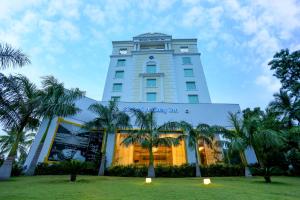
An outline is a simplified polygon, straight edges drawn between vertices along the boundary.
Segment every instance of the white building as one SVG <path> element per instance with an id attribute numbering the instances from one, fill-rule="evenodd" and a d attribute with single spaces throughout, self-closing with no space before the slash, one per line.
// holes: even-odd
<path id="1" fill-rule="evenodd" d="M 230 127 L 228 119 L 228 112 L 240 112 L 239 104 L 215 104 L 211 101 L 197 46 L 197 39 L 173 39 L 172 36 L 159 33 L 148 33 L 139 35 L 128 41 L 112 41 L 113 47 L 102 100 L 103 105 L 112 99 L 119 100 L 119 109 L 127 111 L 131 108 L 139 108 L 145 110 L 155 107 L 157 120 L 159 124 L 169 121 L 187 121 L 195 126 L 201 123 Z M 87 98 L 83 98 L 76 103 L 82 110 L 79 114 L 65 118 L 55 118 L 51 123 L 47 137 L 38 160 L 40 162 L 48 162 L 57 161 L 72 157 L 83 160 L 95 160 L 94 153 L 100 148 L 96 138 L 91 138 L 87 131 L 81 130 L 80 125 L 94 118 L 94 114 L 88 111 L 88 106 L 97 101 Z M 124 136 L 121 132 L 115 135 L 109 133 L 107 149 L 107 168 L 111 165 L 144 164 L 147 160 L 146 152 L 138 146 L 124 147 L 119 144 Z M 156 164 L 164 164 L 177 165 L 196 162 L 194 149 L 190 149 L 185 140 L 177 147 L 159 147 L 154 154 Z M 205 165 L 218 162 L 222 155 L 215 156 L 214 150 L 209 148 L 204 144 L 198 147 Z M 47 120 L 44 119 L 24 165 L 29 166 L 43 134 L 46 128 Z M 246 155 L 249 164 L 257 161 L 252 151 L 248 151 Z"/>

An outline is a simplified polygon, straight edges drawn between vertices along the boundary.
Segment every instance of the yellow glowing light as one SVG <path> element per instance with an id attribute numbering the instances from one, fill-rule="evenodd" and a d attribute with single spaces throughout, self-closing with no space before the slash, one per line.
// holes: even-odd
<path id="1" fill-rule="evenodd" d="M 157 152 L 158 150 L 158 148 L 156 147 L 154 147 L 152 148 L 153 152 Z"/>
<path id="2" fill-rule="evenodd" d="M 150 178 L 146 178 L 146 183 L 151 183 L 152 181 L 152 179 Z"/>
<path id="3" fill-rule="evenodd" d="M 199 151 L 205 150 L 204 149 L 204 147 L 202 145 L 200 148 L 199 146 Z"/>
<path id="4" fill-rule="evenodd" d="M 211 180 L 208 178 L 204 179 L 203 180 L 203 184 L 206 185 L 211 184 Z"/>

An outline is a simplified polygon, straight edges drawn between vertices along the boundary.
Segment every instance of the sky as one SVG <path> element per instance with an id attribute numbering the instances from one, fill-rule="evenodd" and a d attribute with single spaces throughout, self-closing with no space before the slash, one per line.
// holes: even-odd
<path id="1" fill-rule="evenodd" d="M 6 42 L 16 48 L 20 48 L 30 57 L 32 64 L 24 67 L 5 70 L 4 74 L 15 73 L 23 73 L 39 86 L 42 76 L 53 75 L 63 82 L 67 88 L 77 87 L 85 91 L 87 96 L 97 100 L 101 100 L 112 47 L 111 42 L 117 40 L 131 40 L 133 36 L 148 32 L 161 32 L 171 35 L 175 38 L 198 38 L 198 46 L 212 102 L 217 103 L 238 103 L 242 108 L 259 106 L 265 108 L 272 99 L 274 93 L 280 89 L 280 82 L 274 77 L 269 69 L 268 63 L 274 54 L 284 48 L 288 48 L 293 51 L 300 49 L 300 1 L 292 0 L 247 0 L 243 1 L 231 0 L 159 0 L 83 0 L 0 0 L 0 42 Z"/>

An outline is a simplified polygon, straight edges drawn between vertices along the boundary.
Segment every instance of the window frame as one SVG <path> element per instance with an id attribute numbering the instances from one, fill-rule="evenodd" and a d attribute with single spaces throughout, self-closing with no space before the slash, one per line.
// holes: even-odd
<path id="1" fill-rule="evenodd" d="M 199 102 L 199 96 L 196 94 L 189 94 L 188 97 L 188 103 L 193 104 L 198 104 Z M 190 97 L 197 97 L 197 102 L 192 102 L 190 101 Z"/>
<path id="2" fill-rule="evenodd" d="M 189 47 L 187 46 L 180 46 L 180 52 L 183 53 L 189 53 Z"/>
<path id="3" fill-rule="evenodd" d="M 117 70 L 116 69 L 114 78 L 117 79 L 123 79 L 124 77 L 124 70 Z M 122 73 L 122 77 L 119 77 L 115 76 L 119 73 Z"/>
<path id="4" fill-rule="evenodd" d="M 195 81 L 186 81 L 186 90 L 189 91 L 196 91 L 197 90 L 196 83 Z M 188 86 L 189 84 L 193 84 L 193 88 L 189 88 Z"/>
<path id="5" fill-rule="evenodd" d="M 150 78 L 146 79 L 146 87 L 149 88 L 156 88 L 157 86 L 157 79 L 153 78 Z M 149 82 L 147 81 L 153 81 L 156 83 L 152 85 L 150 84 L 148 85 Z"/>
<path id="6" fill-rule="evenodd" d="M 119 50 L 119 54 L 122 55 L 126 55 L 128 52 L 128 48 L 120 48 Z M 125 50 L 125 54 L 124 52 Z M 122 52 L 123 52 L 123 53 L 122 54 Z"/>
<path id="7" fill-rule="evenodd" d="M 116 66 L 119 67 L 125 67 L 126 65 L 126 59 L 118 59 L 117 62 Z M 124 63 L 122 64 L 119 63 Z"/>
<path id="8" fill-rule="evenodd" d="M 113 83 L 113 86 L 112 91 L 115 92 L 122 92 L 123 86 L 123 84 L 121 83 Z M 120 85 L 120 90 L 116 90 L 115 86 L 117 85 Z"/>
<path id="9" fill-rule="evenodd" d="M 121 96 L 111 96 L 111 100 L 117 99 L 119 99 L 115 101 L 118 102 L 121 100 Z"/>
<path id="10" fill-rule="evenodd" d="M 183 57 L 182 58 L 182 64 L 185 65 L 191 65 L 192 64 L 191 57 L 185 57 L 187 56 Z M 186 62 L 185 59 L 189 59 L 189 62 Z"/>
<path id="11" fill-rule="evenodd" d="M 157 65 L 155 64 L 147 64 L 146 67 L 146 73 L 153 74 L 153 73 L 157 73 Z M 155 68 L 154 72 L 150 71 L 152 70 L 148 71 L 148 67 L 155 67 Z"/>
<path id="12" fill-rule="evenodd" d="M 155 92 L 147 92 L 146 95 L 146 101 L 149 102 L 156 102 L 157 100 L 157 93 Z M 148 99 L 148 95 L 150 95 L 153 94 L 155 95 L 155 99 L 153 101 Z"/>
<path id="13" fill-rule="evenodd" d="M 185 68 L 184 71 L 184 77 L 194 77 L 194 72 L 193 68 Z M 187 75 L 186 73 L 189 69 L 191 71 L 191 75 Z"/>

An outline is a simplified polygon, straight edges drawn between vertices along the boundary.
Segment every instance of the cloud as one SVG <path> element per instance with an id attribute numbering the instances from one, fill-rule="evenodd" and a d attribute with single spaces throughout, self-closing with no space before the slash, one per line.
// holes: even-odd
<path id="1" fill-rule="evenodd" d="M 79 19 L 80 17 L 80 8 L 81 2 L 78 0 L 51 0 L 48 5 L 47 12 L 45 13 L 49 16 L 61 16 L 67 18 L 75 19 Z"/>
<path id="2" fill-rule="evenodd" d="M 83 12 L 90 20 L 98 24 L 102 24 L 102 26 L 105 22 L 105 14 L 99 7 L 92 5 L 89 4 L 88 6 L 87 4 Z"/>
<path id="3" fill-rule="evenodd" d="M 260 75 L 260 77 L 259 75 L 255 81 L 256 84 L 260 86 L 262 86 L 266 88 L 267 88 L 268 92 L 270 92 L 272 94 L 279 91 L 279 90 L 281 86 L 281 85 L 278 79 L 276 79 L 273 77 L 269 75 Z"/>

